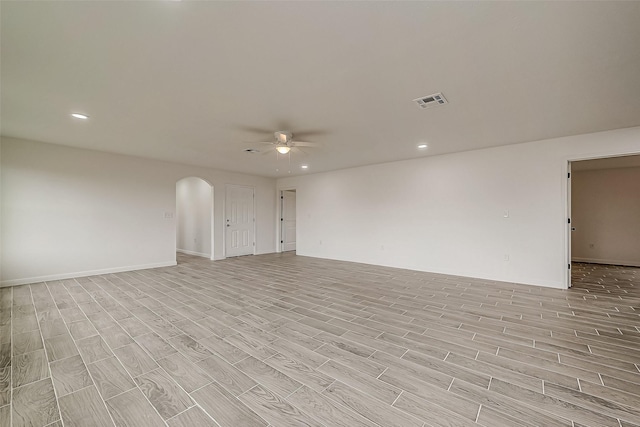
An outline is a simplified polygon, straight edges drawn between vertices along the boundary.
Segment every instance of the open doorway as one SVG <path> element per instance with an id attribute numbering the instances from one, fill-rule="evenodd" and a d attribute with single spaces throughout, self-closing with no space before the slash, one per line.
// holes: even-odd
<path id="1" fill-rule="evenodd" d="M 196 177 L 187 177 L 176 182 L 176 252 L 184 254 L 198 256 L 213 259 L 213 186 L 203 179 Z"/>
<path id="2" fill-rule="evenodd" d="M 569 279 L 569 287 L 579 274 L 590 266 L 604 266 L 608 265 L 640 267 L 640 155 L 622 156 L 569 162 L 570 171 L 568 187 L 568 208 L 570 223 L 569 251 L 571 266 L 571 273 Z"/>
<path id="3" fill-rule="evenodd" d="M 281 190 L 281 225 L 280 229 L 281 235 L 281 251 L 283 252 L 296 251 L 296 189 Z"/>

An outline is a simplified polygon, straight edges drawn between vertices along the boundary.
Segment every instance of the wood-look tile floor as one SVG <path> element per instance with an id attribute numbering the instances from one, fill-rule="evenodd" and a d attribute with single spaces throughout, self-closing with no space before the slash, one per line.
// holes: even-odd
<path id="1" fill-rule="evenodd" d="M 574 264 L 574 287 L 567 291 L 278 254 L 214 261 L 179 255 L 179 266 L 28 285 L 0 289 L 0 426 L 168 426 L 172 427 L 335 426 L 607 426 L 640 426 L 640 268 Z"/>

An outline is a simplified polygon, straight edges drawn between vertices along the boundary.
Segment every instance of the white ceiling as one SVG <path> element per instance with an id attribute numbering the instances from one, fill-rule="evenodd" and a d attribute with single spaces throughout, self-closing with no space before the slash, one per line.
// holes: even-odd
<path id="1" fill-rule="evenodd" d="M 298 165 L 309 163 L 308 173 L 640 125 L 640 2 L 174 2 L 13 2 L 1 1 L 1 122 L 3 135 L 268 176 L 303 173 Z M 321 131 L 306 140 L 322 143 L 323 149 L 307 149 L 308 154 L 294 153 L 290 162 L 277 156 L 244 153 L 250 142 L 273 138 L 271 134 L 252 132 L 242 127 L 297 131 Z M 441 91 L 450 104 L 421 111 L 411 99 Z M 70 118 L 70 112 L 86 112 L 92 117 L 87 122 Z M 417 151 L 416 144 L 429 143 L 427 151 Z"/>

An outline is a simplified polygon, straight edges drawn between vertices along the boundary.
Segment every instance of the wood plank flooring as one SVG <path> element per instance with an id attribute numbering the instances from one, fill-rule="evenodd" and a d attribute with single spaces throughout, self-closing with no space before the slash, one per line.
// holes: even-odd
<path id="1" fill-rule="evenodd" d="M 528 426 L 640 426 L 640 268 L 573 264 L 573 288 L 567 291 L 303 257 L 288 253 L 236 258 L 215 262 L 179 254 L 179 266 L 0 288 L 0 427 L 91 426 L 192 426 L 244 427 L 317 426 L 321 427 Z"/>

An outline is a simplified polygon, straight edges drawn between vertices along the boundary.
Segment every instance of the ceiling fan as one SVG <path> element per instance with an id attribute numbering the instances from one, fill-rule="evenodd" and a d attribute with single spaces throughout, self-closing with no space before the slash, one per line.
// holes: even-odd
<path id="1" fill-rule="evenodd" d="M 274 141 L 261 141 L 256 144 L 268 144 L 274 146 L 277 152 L 281 154 L 287 154 L 293 149 L 299 149 L 299 147 L 320 147 L 322 144 L 317 143 L 293 140 L 293 136 L 292 132 L 288 131 L 276 131 L 274 134 Z"/>

